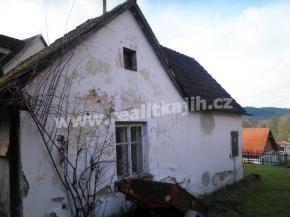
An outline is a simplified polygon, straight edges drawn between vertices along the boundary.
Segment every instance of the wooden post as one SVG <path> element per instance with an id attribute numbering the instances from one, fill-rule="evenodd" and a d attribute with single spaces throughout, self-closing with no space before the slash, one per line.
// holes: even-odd
<path id="1" fill-rule="evenodd" d="M 10 109 L 10 138 L 9 151 L 8 156 L 9 154 L 10 178 L 10 216 L 13 217 L 20 217 L 22 208 L 22 201 L 20 193 L 20 154 L 19 136 L 20 112 L 19 108 L 17 105 L 13 105 Z"/>

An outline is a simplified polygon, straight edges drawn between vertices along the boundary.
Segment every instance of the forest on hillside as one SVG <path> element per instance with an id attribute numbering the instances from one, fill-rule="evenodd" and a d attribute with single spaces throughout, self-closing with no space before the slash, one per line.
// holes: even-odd
<path id="1" fill-rule="evenodd" d="M 263 108 L 245 107 L 246 111 L 250 114 L 252 114 L 252 116 L 245 116 L 243 119 L 243 127 L 267 127 L 271 128 L 271 130 L 276 140 L 283 140 L 290 141 L 290 109 L 272 108 L 266 107 L 268 108 Z"/>
<path id="2" fill-rule="evenodd" d="M 243 127 L 267 127 L 271 128 L 271 130 L 276 140 L 283 140 L 290 141 L 290 116 L 285 116 L 283 117 L 275 118 L 262 121 L 254 122 L 249 122 L 251 121 L 244 120 L 243 125 Z"/>

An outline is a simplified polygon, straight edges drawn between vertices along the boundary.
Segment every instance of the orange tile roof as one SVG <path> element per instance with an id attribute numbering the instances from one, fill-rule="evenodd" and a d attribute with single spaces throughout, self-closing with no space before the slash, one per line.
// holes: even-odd
<path id="1" fill-rule="evenodd" d="M 264 152 L 267 140 L 271 134 L 270 128 L 244 128 L 243 131 L 243 152 L 251 152 L 260 153 L 262 154 Z"/>

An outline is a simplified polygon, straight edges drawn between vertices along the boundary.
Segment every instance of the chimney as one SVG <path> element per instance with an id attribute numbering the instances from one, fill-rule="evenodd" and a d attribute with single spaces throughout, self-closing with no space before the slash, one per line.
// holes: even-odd
<path id="1" fill-rule="evenodd" d="M 107 7 L 107 3 L 106 0 L 103 0 L 103 14 L 106 13 L 107 8 L 105 7 Z"/>

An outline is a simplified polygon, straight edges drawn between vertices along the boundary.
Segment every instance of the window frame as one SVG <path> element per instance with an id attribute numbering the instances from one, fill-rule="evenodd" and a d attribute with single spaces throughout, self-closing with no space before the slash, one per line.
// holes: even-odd
<path id="1" fill-rule="evenodd" d="M 144 123 L 133 123 L 130 122 L 126 123 L 116 123 L 115 126 L 115 134 L 117 137 L 117 128 L 120 128 L 125 127 L 127 132 L 127 141 L 125 142 L 117 142 L 117 139 L 115 139 L 116 147 L 122 145 L 128 145 L 127 152 L 128 164 L 129 165 L 125 167 L 126 169 L 122 172 L 125 174 L 119 175 L 118 173 L 118 169 L 117 171 L 117 175 L 118 179 L 137 176 L 142 175 L 144 172 L 144 127 Z M 136 144 L 137 146 L 138 142 L 139 141 L 132 142 L 131 139 L 131 128 L 134 127 L 141 127 L 141 138 L 140 142 L 141 154 L 141 159 L 137 159 L 137 172 L 133 172 L 132 159 L 132 143 Z M 117 156 L 117 152 L 116 155 L 116 165 L 118 166 Z M 140 171 L 138 171 L 138 165 L 138 164 L 142 164 L 139 167 L 140 167 Z M 127 168 L 128 169 L 128 173 L 126 173 Z M 138 148 L 137 151 L 138 153 Z"/>
<path id="2" fill-rule="evenodd" d="M 129 48 L 125 47 L 123 47 L 123 58 L 124 68 L 128 70 L 135 71 L 137 71 L 137 54 L 136 50 L 133 50 Z M 131 66 L 126 65 L 126 63 L 125 58 L 126 58 L 130 59 L 131 65 Z"/>

